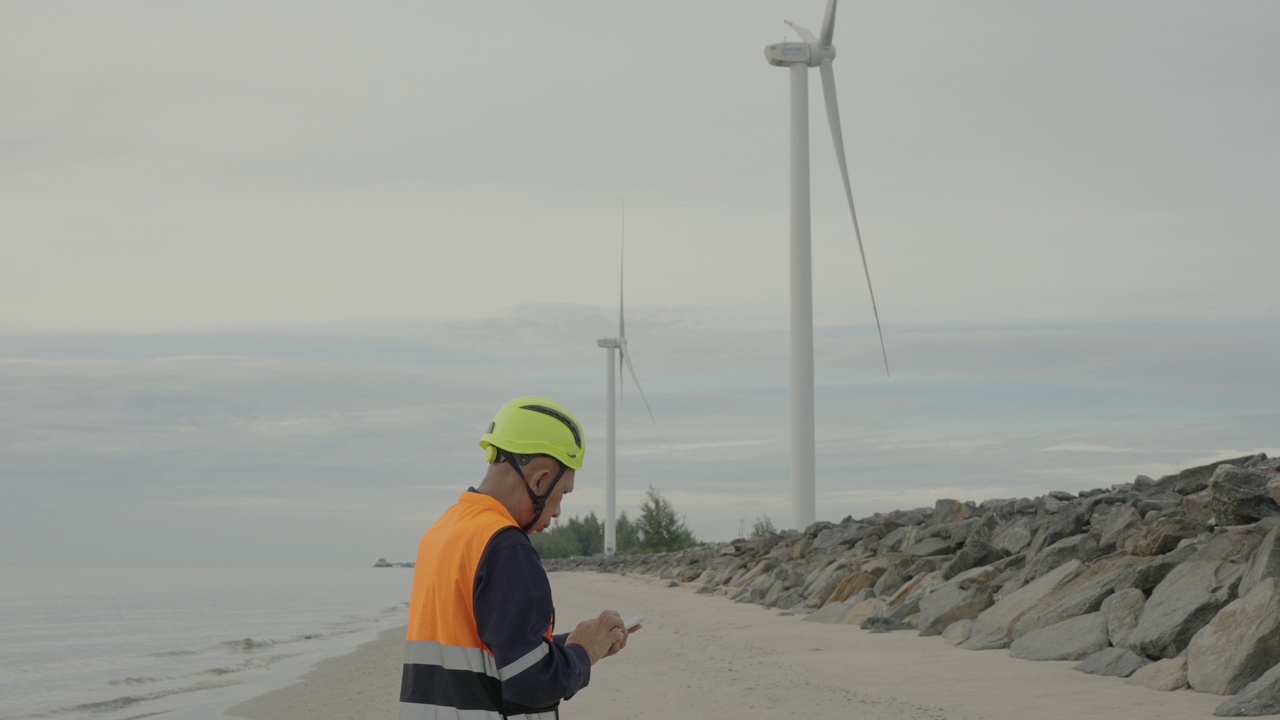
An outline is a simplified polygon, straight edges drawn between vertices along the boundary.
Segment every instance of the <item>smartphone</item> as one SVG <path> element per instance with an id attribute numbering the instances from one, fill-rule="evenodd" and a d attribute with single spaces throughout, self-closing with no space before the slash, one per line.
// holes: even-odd
<path id="1" fill-rule="evenodd" d="M 628 632 L 633 632 L 644 620 L 646 616 L 639 614 L 626 619 L 625 626 Z"/>

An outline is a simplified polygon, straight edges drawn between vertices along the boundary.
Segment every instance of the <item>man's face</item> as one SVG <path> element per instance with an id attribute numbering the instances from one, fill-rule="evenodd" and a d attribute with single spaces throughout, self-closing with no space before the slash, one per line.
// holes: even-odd
<path id="1" fill-rule="evenodd" d="M 542 515 L 529 532 L 541 532 L 550 526 L 552 520 L 561 514 L 561 503 L 565 494 L 573 492 L 575 471 L 571 468 L 566 470 L 546 501 Z M 555 464 L 555 469 L 542 482 L 542 486 L 536 489 L 537 493 L 545 492 L 545 487 L 550 484 L 559 470 L 559 466 Z"/>

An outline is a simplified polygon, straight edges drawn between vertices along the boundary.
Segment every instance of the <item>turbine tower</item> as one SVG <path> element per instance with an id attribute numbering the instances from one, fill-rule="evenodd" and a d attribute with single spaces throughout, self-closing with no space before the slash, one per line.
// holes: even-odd
<path id="1" fill-rule="evenodd" d="M 618 333 L 616 337 L 597 340 L 597 346 L 607 349 L 607 416 L 605 461 L 606 477 L 605 494 L 604 551 L 606 556 L 615 555 L 616 548 L 616 394 L 620 394 L 624 380 L 615 377 L 615 355 L 619 355 L 617 362 L 619 376 L 624 362 L 634 381 L 652 421 L 653 416 L 630 360 L 625 332 L 623 289 L 623 271 L 625 264 L 624 258 L 620 263 L 620 288 Z M 623 227 L 622 256 L 625 252 L 625 212 L 624 208 Z"/>
<path id="2" fill-rule="evenodd" d="M 836 51 L 832 44 L 837 0 L 828 0 L 820 36 L 816 37 L 807 29 L 786 21 L 801 37 L 802 42 L 785 42 L 767 46 L 763 52 L 769 64 L 790 69 L 790 325 L 791 357 L 790 380 L 792 516 L 793 528 L 802 530 L 815 521 L 816 513 L 815 475 L 813 326 L 810 215 L 808 99 L 808 67 L 819 67 L 829 124 L 871 299 L 887 375 L 889 371 L 886 351 L 853 201 L 844 150 L 832 66 Z"/>

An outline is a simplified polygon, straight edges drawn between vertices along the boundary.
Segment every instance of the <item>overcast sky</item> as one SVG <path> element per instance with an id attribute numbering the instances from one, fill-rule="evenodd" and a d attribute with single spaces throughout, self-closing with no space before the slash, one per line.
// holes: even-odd
<path id="1" fill-rule="evenodd" d="M 542 393 L 566 403 L 587 425 L 588 459 L 565 513 L 603 512 L 605 354 L 594 340 L 615 334 L 625 205 L 627 334 L 656 421 L 652 423 L 629 384 L 619 416 L 619 508 L 634 514 L 649 484 L 671 499 L 699 537 L 725 541 L 763 514 L 782 527 L 790 522 L 787 387 L 788 77 L 761 50 L 793 34 L 783 18 L 819 30 L 822 0 L 484 3 L 6 2 L 0 15 L 0 565 L 345 564 L 411 558 L 420 532 L 485 468 L 476 441 L 503 400 Z M 1275 208 L 1280 192 L 1280 5 L 1268 0 L 844 2 L 838 8 L 835 71 L 853 186 L 893 375 L 886 378 L 815 75 L 810 86 L 819 520 L 964 500 L 1100 488 L 1236 454 L 1280 452 L 1280 246 Z"/>

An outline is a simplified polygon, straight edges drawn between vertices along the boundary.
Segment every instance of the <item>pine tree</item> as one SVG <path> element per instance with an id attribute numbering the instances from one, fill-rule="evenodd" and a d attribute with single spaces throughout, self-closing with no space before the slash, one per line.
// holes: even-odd
<path id="1" fill-rule="evenodd" d="M 646 499 L 641 505 L 641 513 L 637 525 L 638 549 L 643 552 L 663 552 L 683 549 L 697 544 L 697 540 L 686 526 L 683 518 L 677 514 L 671 502 L 660 495 L 656 489 L 650 486 Z"/>

